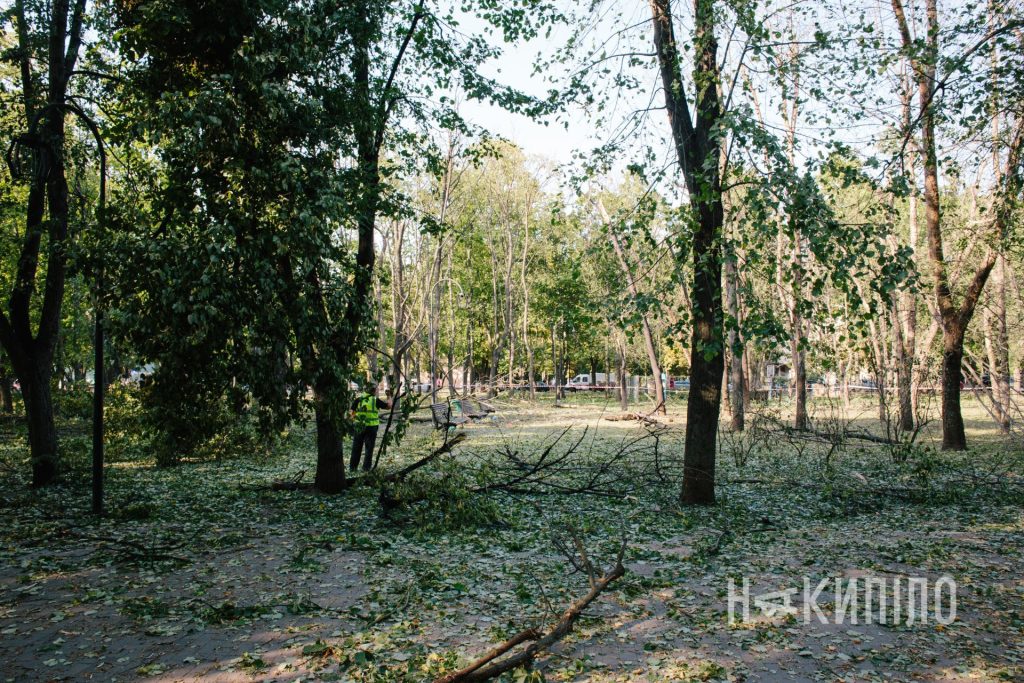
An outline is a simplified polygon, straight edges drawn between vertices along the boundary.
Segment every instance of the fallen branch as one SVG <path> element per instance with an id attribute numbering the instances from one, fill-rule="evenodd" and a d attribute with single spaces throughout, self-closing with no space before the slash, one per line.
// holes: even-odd
<path id="1" fill-rule="evenodd" d="M 428 464 L 440 456 L 450 452 L 454 447 L 466 439 L 466 434 L 463 432 L 459 432 L 450 439 L 446 439 L 445 443 L 437 449 L 428 455 L 398 471 L 385 476 L 381 481 L 388 483 L 392 483 L 401 480 L 411 473 Z"/>
<path id="2" fill-rule="evenodd" d="M 780 430 L 788 435 L 796 437 L 809 438 L 815 437 L 825 443 L 833 443 L 850 439 L 859 440 L 889 446 L 900 445 L 904 442 L 885 437 L 877 436 L 862 430 L 843 429 L 837 432 L 822 431 L 811 429 L 796 429 L 787 425 Z"/>
<path id="3" fill-rule="evenodd" d="M 298 473 L 289 479 L 275 480 L 268 484 L 239 484 L 238 489 L 242 491 L 284 491 L 311 490 L 314 486 L 313 482 L 302 482 L 307 470 L 303 470 Z"/>
<path id="4" fill-rule="evenodd" d="M 587 556 L 580 537 L 571 529 L 574 548 L 578 556 L 566 555 L 573 565 L 587 573 L 591 587 L 587 594 L 572 604 L 552 627 L 545 632 L 533 627 L 522 630 L 461 670 L 436 679 L 433 683 L 466 683 L 490 680 L 517 668 L 531 665 L 535 657 L 569 634 L 583 611 L 610 585 L 625 574 L 622 560 L 626 545 L 625 538 L 621 545 L 613 567 L 599 576 Z M 526 642 L 532 643 L 516 654 L 501 659 L 513 649 Z M 562 547 L 568 547 L 567 543 L 561 543 Z"/>
<path id="5" fill-rule="evenodd" d="M 99 536 L 80 533 L 68 529 L 65 534 L 73 538 L 96 543 L 98 551 L 101 545 L 117 546 L 124 554 L 123 559 L 129 562 L 137 562 L 144 561 L 148 562 L 171 561 L 187 564 L 191 562 L 188 558 L 171 553 L 182 548 L 190 541 L 186 540 L 175 543 L 161 545 L 155 544 L 148 546 L 140 542 L 125 538 Z M 194 540 L 199 531 L 197 531 L 190 540 Z"/>
<path id="6" fill-rule="evenodd" d="M 661 422 L 647 415 L 630 412 L 608 415 L 604 417 L 605 420 L 610 421 L 638 421 L 650 426 L 664 426 Z"/>
<path id="7" fill-rule="evenodd" d="M 387 485 L 399 482 L 411 473 L 428 464 L 442 455 L 450 452 L 457 445 L 466 439 L 466 434 L 460 432 L 443 444 L 437 449 L 428 455 L 400 470 L 380 478 L 366 476 L 351 480 L 350 485 L 357 485 L 368 482 L 380 484 L 379 501 L 385 514 L 416 501 L 416 499 L 403 499 L 397 496 L 394 489 Z"/>
<path id="8" fill-rule="evenodd" d="M 465 433 L 458 433 L 433 452 L 417 461 L 400 470 L 382 477 L 363 476 L 346 479 L 346 487 L 358 486 L 370 483 L 393 483 L 403 478 L 412 472 L 424 466 L 444 454 L 449 452 L 466 438 Z M 315 485 L 311 482 L 305 482 L 301 481 L 305 474 L 305 469 L 288 480 L 277 480 L 267 484 L 248 485 L 244 484 L 238 486 L 239 490 L 252 491 L 280 491 L 311 490 Z"/>

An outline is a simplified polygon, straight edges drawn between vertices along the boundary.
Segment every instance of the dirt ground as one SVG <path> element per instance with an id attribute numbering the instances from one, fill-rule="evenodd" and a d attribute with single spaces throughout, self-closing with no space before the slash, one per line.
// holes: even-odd
<path id="1" fill-rule="evenodd" d="M 193 463 L 162 470 L 134 460 L 111 464 L 108 481 L 109 516 L 91 519 L 84 471 L 54 491 L 28 492 L 14 445 L 0 487 L 0 678 L 7 681 L 417 681 L 451 670 L 527 625 L 544 624 L 586 590 L 586 578 L 571 571 L 550 540 L 569 524 L 582 531 L 592 557 L 607 564 L 624 535 L 626 576 L 592 606 L 571 636 L 535 663 L 546 679 L 586 681 L 1024 681 L 1024 516 L 1020 484 L 1021 458 L 1014 442 L 997 436 L 977 406 L 967 416 L 974 450 L 959 457 L 920 447 L 901 463 L 879 444 L 850 442 L 837 449 L 768 431 L 751 448 L 731 439 L 720 454 L 719 504 L 709 509 L 680 508 L 676 502 L 684 407 L 674 404 L 656 431 L 665 470 L 653 484 L 628 463 L 620 465 L 626 481 L 617 495 L 532 495 L 528 493 L 467 493 L 467 479 L 483 476 L 495 453 L 535 454 L 569 426 L 581 445 L 575 455 L 585 467 L 646 432 L 636 421 L 610 421 L 618 406 L 576 398 L 566 407 L 498 400 L 496 416 L 466 427 L 467 441 L 431 473 L 438 494 L 397 516 L 382 514 L 375 487 L 358 487 L 340 496 L 258 489 L 259 485 L 311 471 L 314 455 L 308 434 L 294 434 L 278 456 Z M 754 609 L 749 619 L 729 622 L 728 584 L 747 579 L 754 595 L 842 578 L 939 579 L 956 580 L 956 621 L 942 623 L 837 623 L 836 595 L 826 589 L 818 599 L 826 622 Z M 411 460 L 439 442 L 429 426 L 417 423 L 383 467 Z M 866 401 L 847 417 L 859 428 L 878 432 L 876 413 Z M 786 406 L 779 404 L 772 416 L 786 420 Z"/>

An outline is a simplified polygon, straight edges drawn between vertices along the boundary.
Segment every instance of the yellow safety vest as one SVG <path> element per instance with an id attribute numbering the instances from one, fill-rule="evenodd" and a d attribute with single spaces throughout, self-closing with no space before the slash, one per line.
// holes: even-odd
<path id="1" fill-rule="evenodd" d="M 367 427 L 379 426 L 380 421 L 379 413 L 377 409 L 377 400 L 375 396 L 364 394 L 358 400 L 356 407 L 356 421 L 361 425 Z"/>

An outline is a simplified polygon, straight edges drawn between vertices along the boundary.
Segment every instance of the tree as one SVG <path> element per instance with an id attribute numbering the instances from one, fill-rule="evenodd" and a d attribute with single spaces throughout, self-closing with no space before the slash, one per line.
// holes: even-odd
<path id="1" fill-rule="evenodd" d="M 725 132 L 722 127 L 723 112 L 719 98 L 720 86 L 714 0 L 696 0 L 693 35 L 694 59 L 693 90 L 694 114 L 691 118 L 681 70 L 682 59 L 676 40 L 670 0 L 651 0 L 655 44 L 661 75 L 663 93 L 678 162 L 688 191 L 692 217 L 692 319 L 690 375 L 691 386 L 687 410 L 684 462 L 684 480 L 680 499 L 685 504 L 714 504 L 715 457 L 724 363 L 722 285 L 722 230 L 724 215 L 719 161 Z"/>
<path id="2" fill-rule="evenodd" d="M 24 130 L 15 140 L 9 160 L 13 177 L 28 184 L 22 239 L 7 311 L 0 313 L 0 339 L 20 383 L 25 405 L 32 462 L 32 485 L 41 487 L 55 482 L 59 472 L 59 451 L 51 388 L 54 354 L 58 342 L 68 263 L 70 209 L 66 159 L 68 115 L 81 111 L 68 95 L 82 46 L 86 0 L 57 0 L 38 4 L 17 0 L 9 15 L 16 27 L 17 47 L 14 52 L 20 75 L 19 94 Z"/>
<path id="3" fill-rule="evenodd" d="M 662 377 L 662 371 L 649 315 L 642 302 L 633 267 L 627 260 L 626 253 L 618 233 L 619 227 L 605 208 L 603 201 L 599 197 L 597 204 L 602 221 L 609 237 L 621 275 L 626 280 L 626 288 L 633 301 L 633 305 L 638 307 L 638 314 L 646 352 L 652 375 L 654 387 L 655 412 L 667 413 L 665 392 Z"/>
<path id="4" fill-rule="evenodd" d="M 379 218 L 414 215 L 397 179 L 439 169 L 442 156 L 428 132 L 431 127 L 469 132 L 451 98 L 430 96 L 462 87 L 469 96 L 532 115 L 544 109 L 543 104 L 478 74 L 479 65 L 501 52 L 484 34 L 467 38 L 456 29 L 457 19 L 423 0 L 377 4 L 260 0 L 226 8 L 199 2 L 130 4 L 120 7 L 120 49 L 129 57 L 136 118 L 156 135 L 163 168 L 152 172 L 160 188 L 152 199 L 136 205 L 159 237 L 175 234 L 166 244 L 146 244 L 138 238 L 130 247 L 153 257 L 147 274 L 125 294 L 147 292 L 163 304 L 161 310 L 133 310 L 134 339 L 162 359 L 157 383 L 171 402 L 186 405 L 215 405 L 230 387 L 240 387 L 279 420 L 302 416 L 308 387 L 317 431 L 317 488 L 334 493 L 345 487 L 342 447 L 350 389 L 373 331 L 369 325 L 376 258 L 375 235 Z M 484 3 L 476 9 L 488 28 L 509 42 L 529 37 L 554 16 L 547 3 L 532 1 L 497 10 Z M 145 331 L 176 318 L 199 337 L 185 340 L 153 339 Z M 169 380 L 176 373 L 191 376 L 185 393 L 202 393 L 206 400 L 192 403 Z M 209 253 L 230 266 L 226 272 L 208 266 Z M 283 371 L 269 374 L 279 381 L 265 383 L 269 366 Z M 216 357 L 220 363 L 202 362 L 196 354 Z"/>
<path id="5" fill-rule="evenodd" d="M 902 0 L 892 0 L 892 8 L 897 24 L 903 51 L 910 62 L 918 92 L 918 115 L 914 127 L 919 128 L 924 184 L 925 225 L 936 307 L 942 331 L 942 449 L 947 450 L 965 450 L 966 437 L 960 403 L 965 334 L 987 281 L 999 258 L 998 246 L 991 246 L 973 274 L 959 304 L 955 301 L 943 247 L 944 234 L 939 183 L 939 158 L 936 128 L 940 116 L 937 94 L 939 90 L 940 38 L 939 12 L 936 0 L 926 0 L 924 37 L 915 39 Z M 1021 143 L 1024 136 L 1024 127 L 1018 125 L 1007 147 L 1005 167 L 994 214 L 996 240 L 1002 239 L 1008 228 L 1009 205 L 1020 186 Z M 953 60 L 949 74 L 943 74 L 943 83 L 952 75 L 964 69 L 970 55 L 1001 34 L 1020 26 L 1020 21 L 1007 21 L 990 31 Z"/>

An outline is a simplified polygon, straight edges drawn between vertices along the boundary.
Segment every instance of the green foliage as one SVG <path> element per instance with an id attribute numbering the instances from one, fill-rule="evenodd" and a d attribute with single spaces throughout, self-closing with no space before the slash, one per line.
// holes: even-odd
<path id="1" fill-rule="evenodd" d="M 158 598 L 154 598 L 150 596 L 142 596 L 137 598 L 131 598 L 125 601 L 120 609 L 121 613 L 133 619 L 140 621 L 146 621 L 167 616 L 170 612 L 170 607 L 166 602 Z"/>
<path id="2" fill-rule="evenodd" d="M 494 527 L 504 523 L 500 509 L 495 500 L 472 491 L 472 483 L 466 480 L 464 469 L 455 463 L 447 463 L 436 473 L 411 477 L 396 484 L 388 486 L 381 491 L 381 500 L 390 519 L 401 522 L 424 533 L 435 534 L 445 531 Z"/>
<path id="3" fill-rule="evenodd" d="M 123 384 L 118 382 L 109 386 L 105 394 L 105 420 L 104 431 L 106 438 L 105 458 L 112 462 L 149 457 L 150 443 L 142 397 L 144 391 L 134 384 Z"/>
<path id="4" fill-rule="evenodd" d="M 231 601 L 224 601 L 218 604 L 210 604 L 202 603 L 195 616 L 201 621 L 210 625 L 217 625 L 244 620 L 254 619 L 269 612 L 271 608 L 265 605 L 238 605 Z"/>
<path id="5" fill-rule="evenodd" d="M 62 418 L 85 421 L 91 418 L 93 406 L 93 393 L 91 385 L 83 381 L 75 383 L 54 393 L 55 409 Z"/>
<path id="6" fill-rule="evenodd" d="M 227 416 L 245 411 L 268 432 L 315 412 L 327 423 L 343 428 L 349 400 L 349 381 L 360 374 L 360 352 L 369 340 L 370 282 L 374 268 L 374 226 L 379 217 L 407 219 L 415 216 L 399 180 L 414 174 L 440 172 L 440 157 L 428 129 L 436 126 L 465 134 L 469 129 L 451 98 L 433 96 L 458 86 L 470 97 L 534 116 L 548 105 L 482 76 L 477 69 L 503 49 L 488 34 L 510 41 L 529 39 L 560 16 L 549 3 L 533 0 L 500 7 L 486 1 L 465 6 L 484 22 L 484 30 L 471 37 L 457 30 L 458 18 L 421 2 L 340 5 L 324 1 L 239 0 L 226 9 L 199 2 L 117 3 L 105 17 L 123 78 L 111 88 L 124 116 L 114 124 L 127 172 L 118 188 L 113 234 L 113 327 L 142 358 L 157 363 L 153 392 L 146 404 L 163 453 L 186 455 L 224 426 Z M 426 234 L 439 233 L 445 226 L 428 216 L 419 221 Z"/>

